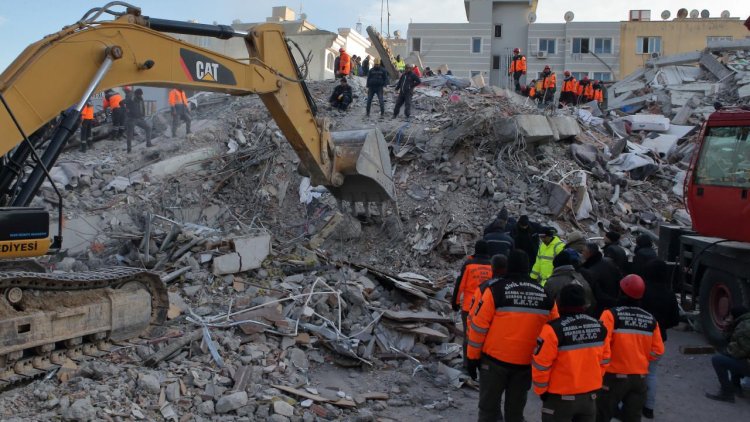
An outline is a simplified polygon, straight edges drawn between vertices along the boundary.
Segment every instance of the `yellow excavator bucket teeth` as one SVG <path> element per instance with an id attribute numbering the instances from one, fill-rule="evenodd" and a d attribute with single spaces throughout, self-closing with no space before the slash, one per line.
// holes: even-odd
<path id="1" fill-rule="evenodd" d="M 345 176 L 342 185 L 335 187 L 327 187 L 337 199 L 353 202 L 383 202 L 395 200 L 395 187 L 392 176 L 392 171 L 388 149 L 382 133 L 377 129 L 357 129 L 330 133 L 334 147 L 335 165 L 335 171 Z"/>

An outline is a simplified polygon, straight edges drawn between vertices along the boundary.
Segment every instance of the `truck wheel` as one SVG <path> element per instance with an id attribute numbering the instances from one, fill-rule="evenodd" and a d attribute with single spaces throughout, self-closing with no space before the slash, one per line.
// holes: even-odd
<path id="1" fill-rule="evenodd" d="M 725 320 L 733 307 L 743 305 L 745 301 L 744 286 L 735 276 L 720 270 L 708 268 L 701 279 L 699 295 L 700 318 L 704 333 L 708 341 L 716 347 L 724 346 L 726 342 L 725 332 L 729 327 Z"/>

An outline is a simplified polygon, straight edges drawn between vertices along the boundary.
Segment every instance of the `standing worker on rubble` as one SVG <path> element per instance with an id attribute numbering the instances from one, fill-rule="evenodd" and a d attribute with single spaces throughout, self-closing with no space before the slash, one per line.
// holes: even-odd
<path id="1" fill-rule="evenodd" d="M 402 73 L 404 72 L 406 68 L 406 64 L 399 54 L 395 57 L 395 61 L 394 65 L 396 68 L 398 72 Z"/>
<path id="2" fill-rule="evenodd" d="M 640 302 L 645 292 L 645 283 L 641 277 L 633 273 L 624 277 L 619 283 L 620 293 L 616 306 L 603 312 L 600 319 L 607 330 L 607 342 L 611 350 L 611 360 L 604 376 L 603 386 L 597 401 L 597 422 L 609 422 L 613 417 L 620 403 L 622 416 L 617 418 L 625 422 L 640 421 L 647 394 L 647 387 L 645 378 L 648 373 L 649 362 L 658 359 L 664 352 L 664 345 L 658 323 L 652 315 L 641 307 Z"/>
<path id="3" fill-rule="evenodd" d="M 516 47 L 513 51 L 514 55 L 512 57 L 511 63 L 509 67 L 508 74 L 512 76 L 514 81 L 515 91 L 520 93 L 521 89 L 520 84 L 520 80 L 521 76 L 526 74 L 527 68 L 526 57 L 522 55 L 520 49 Z"/>
<path id="4" fill-rule="evenodd" d="M 146 141 L 146 147 L 152 147 L 151 138 L 151 125 L 148 124 L 145 119 L 146 114 L 145 107 L 145 103 L 143 99 L 143 92 L 141 88 L 137 88 L 134 92 L 134 94 L 129 94 L 125 101 L 126 102 L 127 120 L 126 124 L 127 128 L 126 132 L 127 144 L 127 151 L 129 154 L 132 150 L 132 142 L 136 125 L 145 131 Z"/>
<path id="5" fill-rule="evenodd" d="M 393 113 L 393 118 L 396 118 L 399 114 L 401 106 L 404 105 L 405 109 L 405 115 L 408 120 L 410 118 L 412 94 L 415 87 L 421 83 L 420 78 L 415 73 L 411 71 L 411 64 L 405 66 L 405 71 L 401 76 L 397 84 L 396 89 L 398 95 Z"/>
<path id="6" fill-rule="evenodd" d="M 472 300 L 475 292 L 481 283 L 492 278 L 493 278 L 493 269 L 490 262 L 491 257 L 488 253 L 488 244 L 483 240 L 478 240 L 475 244 L 474 255 L 467 258 L 463 265 L 460 274 L 456 279 L 451 304 L 455 313 L 460 311 L 463 327 L 464 336 L 463 345 L 463 349 L 464 365 L 467 366 L 467 343 L 468 339 L 467 320 Z"/>
<path id="7" fill-rule="evenodd" d="M 537 256 L 530 275 L 531 279 L 536 280 L 541 286 L 545 285 L 547 280 L 552 274 L 554 269 L 553 260 L 564 249 L 565 245 L 563 241 L 557 236 L 554 228 L 550 227 L 546 227 L 538 234 L 541 241 L 539 246 Z"/>
<path id="8" fill-rule="evenodd" d="M 370 57 L 368 54 L 362 63 L 362 70 L 363 76 L 367 77 L 371 68 L 370 61 Z"/>
<path id="9" fill-rule="evenodd" d="M 339 59 L 339 63 L 337 68 L 336 77 L 339 78 L 348 76 L 350 74 L 351 66 L 351 57 L 342 46 L 339 50 L 340 54 Z"/>
<path id="10" fill-rule="evenodd" d="M 388 83 L 388 75 L 385 69 L 381 64 L 379 58 L 374 58 L 374 66 L 369 71 L 367 75 L 367 83 L 368 93 L 366 107 L 366 116 L 369 117 L 371 108 L 371 104 L 374 96 L 377 95 L 380 108 L 380 113 L 381 119 L 384 115 L 385 110 L 383 92 L 384 88 Z"/>
<path id="11" fill-rule="evenodd" d="M 561 91 L 559 108 L 561 108 L 566 105 L 575 105 L 576 101 L 578 87 L 578 83 L 576 79 L 571 74 L 570 70 L 565 70 L 564 73 L 565 78 L 564 79 Z"/>
<path id="12" fill-rule="evenodd" d="M 593 88 L 589 79 L 587 75 L 582 78 L 579 84 L 577 90 L 578 104 L 581 104 L 589 102 L 593 99 L 594 95 Z"/>
<path id="13" fill-rule="evenodd" d="M 81 152 L 86 152 L 87 148 L 93 148 L 93 137 L 92 132 L 94 120 L 94 108 L 90 100 L 87 100 L 81 113 L 80 142 L 81 142 L 80 149 Z"/>
<path id="14" fill-rule="evenodd" d="M 172 120 L 171 132 L 172 137 L 176 137 L 176 133 L 179 123 L 179 119 L 182 119 L 186 125 L 186 135 L 191 133 L 191 121 L 189 113 L 189 106 L 185 92 L 181 89 L 177 88 L 173 88 L 169 94 L 169 103 L 171 108 Z"/>
<path id="15" fill-rule="evenodd" d="M 475 380 L 478 368 L 480 372 L 479 422 L 497 422 L 500 411 L 498 404 L 505 395 L 504 420 L 508 422 L 522 422 L 528 391 L 531 386 L 531 361 L 537 337 L 545 323 L 558 317 L 557 308 L 542 287 L 528 279 L 529 264 L 527 254 L 520 250 L 513 250 L 507 260 L 507 274 L 484 291 L 480 300 L 473 308 L 468 330 L 468 373 Z M 493 257 L 493 269 L 496 261 L 499 257 Z"/>
<path id="16" fill-rule="evenodd" d="M 117 139 L 123 137 L 125 130 L 125 117 L 124 108 L 120 107 L 123 100 L 121 94 L 111 89 L 105 90 L 105 97 L 103 101 L 103 107 L 105 111 L 109 108 L 111 114 L 113 127 L 112 130 L 112 139 Z"/>
<path id="17" fill-rule="evenodd" d="M 597 392 L 602 388 L 602 378 L 610 359 L 609 344 L 605 342 L 607 330 L 601 322 L 586 314 L 586 297 L 583 287 L 577 284 L 569 284 L 561 289 L 557 303 L 560 317 L 544 325 L 539 336 L 532 360 L 532 376 L 535 393 L 539 395 L 542 401 L 541 418 L 543 422 L 561 422 L 565 421 L 594 422 L 596 418 L 596 402 Z"/>
<path id="18" fill-rule="evenodd" d="M 556 76 L 554 72 L 552 72 L 550 66 L 546 65 L 542 73 L 542 103 L 545 105 L 550 103 L 554 101 L 554 97 L 556 90 Z"/>
<path id="19" fill-rule="evenodd" d="M 592 86 L 593 92 L 593 100 L 597 101 L 597 103 L 601 108 L 603 101 L 603 85 L 600 80 L 595 80 Z"/>

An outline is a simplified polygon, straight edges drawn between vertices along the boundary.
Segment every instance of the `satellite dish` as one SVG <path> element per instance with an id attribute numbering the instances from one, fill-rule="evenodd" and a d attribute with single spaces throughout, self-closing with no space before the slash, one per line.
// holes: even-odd
<path id="1" fill-rule="evenodd" d="M 694 10 L 691 10 L 689 16 L 694 19 L 699 17 L 700 12 L 696 9 L 692 9 Z"/>
<path id="2" fill-rule="evenodd" d="M 307 20 L 307 14 L 305 13 L 301 13 L 300 16 L 300 20 Z"/>
<path id="3" fill-rule="evenodd" d="M 537 20 L 537 16 L 535 12 L 530 12 L 527 18 L 529 23 L 533 23 Z"/>
<path id="4" fill-rule="evenodd" d="M 706 19 L 710 17 L 710 13 L 707 9 L 703 9 L 700 13 L 701 18 Z"/>
<path id="5" fill-rule="evenodd" d="M 570 22 L 573 21 L 575 15 L 574 14 L 572 11 L 567 11 L 564 15 L 564 19 L 566 22 Z"/>
<path id="6" fill-rule="evenodd" d="M 400 30 L 395 30 L 394 32 L 394 36 L 396 39 L 400 39 L 401 34 Z"/>
<path id="7" fill-rule="evenodd" d="M 731 15 L 729 11 L 727 10 L 725 10 L 721 12 L 721 18 L 727 19 L 730 18 Z"/>
<path id="8" fill-rule="evenodd" d="M 665 10 L 661 13 L 661 18 L 664 20 L 668 20 L 671 15 L 670 11 L 669 10 Z"/>
<path id="9" fill-rule="evenodd" d="M 682 8 L 678 10 L 677 15 L 678 18 L 683 19 L 687 17 L 688 15 L 688 10 L 684 8 Z"/>

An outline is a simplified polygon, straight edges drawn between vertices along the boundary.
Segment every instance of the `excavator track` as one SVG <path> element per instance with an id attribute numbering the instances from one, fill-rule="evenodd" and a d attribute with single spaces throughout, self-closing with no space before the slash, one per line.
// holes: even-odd
<path id="1" fill-rule="evenodd" d="M 126 340 L 146 333 L 151 326 L 162 324 L 166 319 L 169 303 L 166 286 L 157 274 L 135 268 L 116 267 L 94 271 L 68 273 L 0 272 L 0 290 L 3 294 L 0 300 L 0 391 L 45 374 L 61 365 L 68 359 L 79 360 L 86 356 L 101 356 L 113 342 Z"/>

